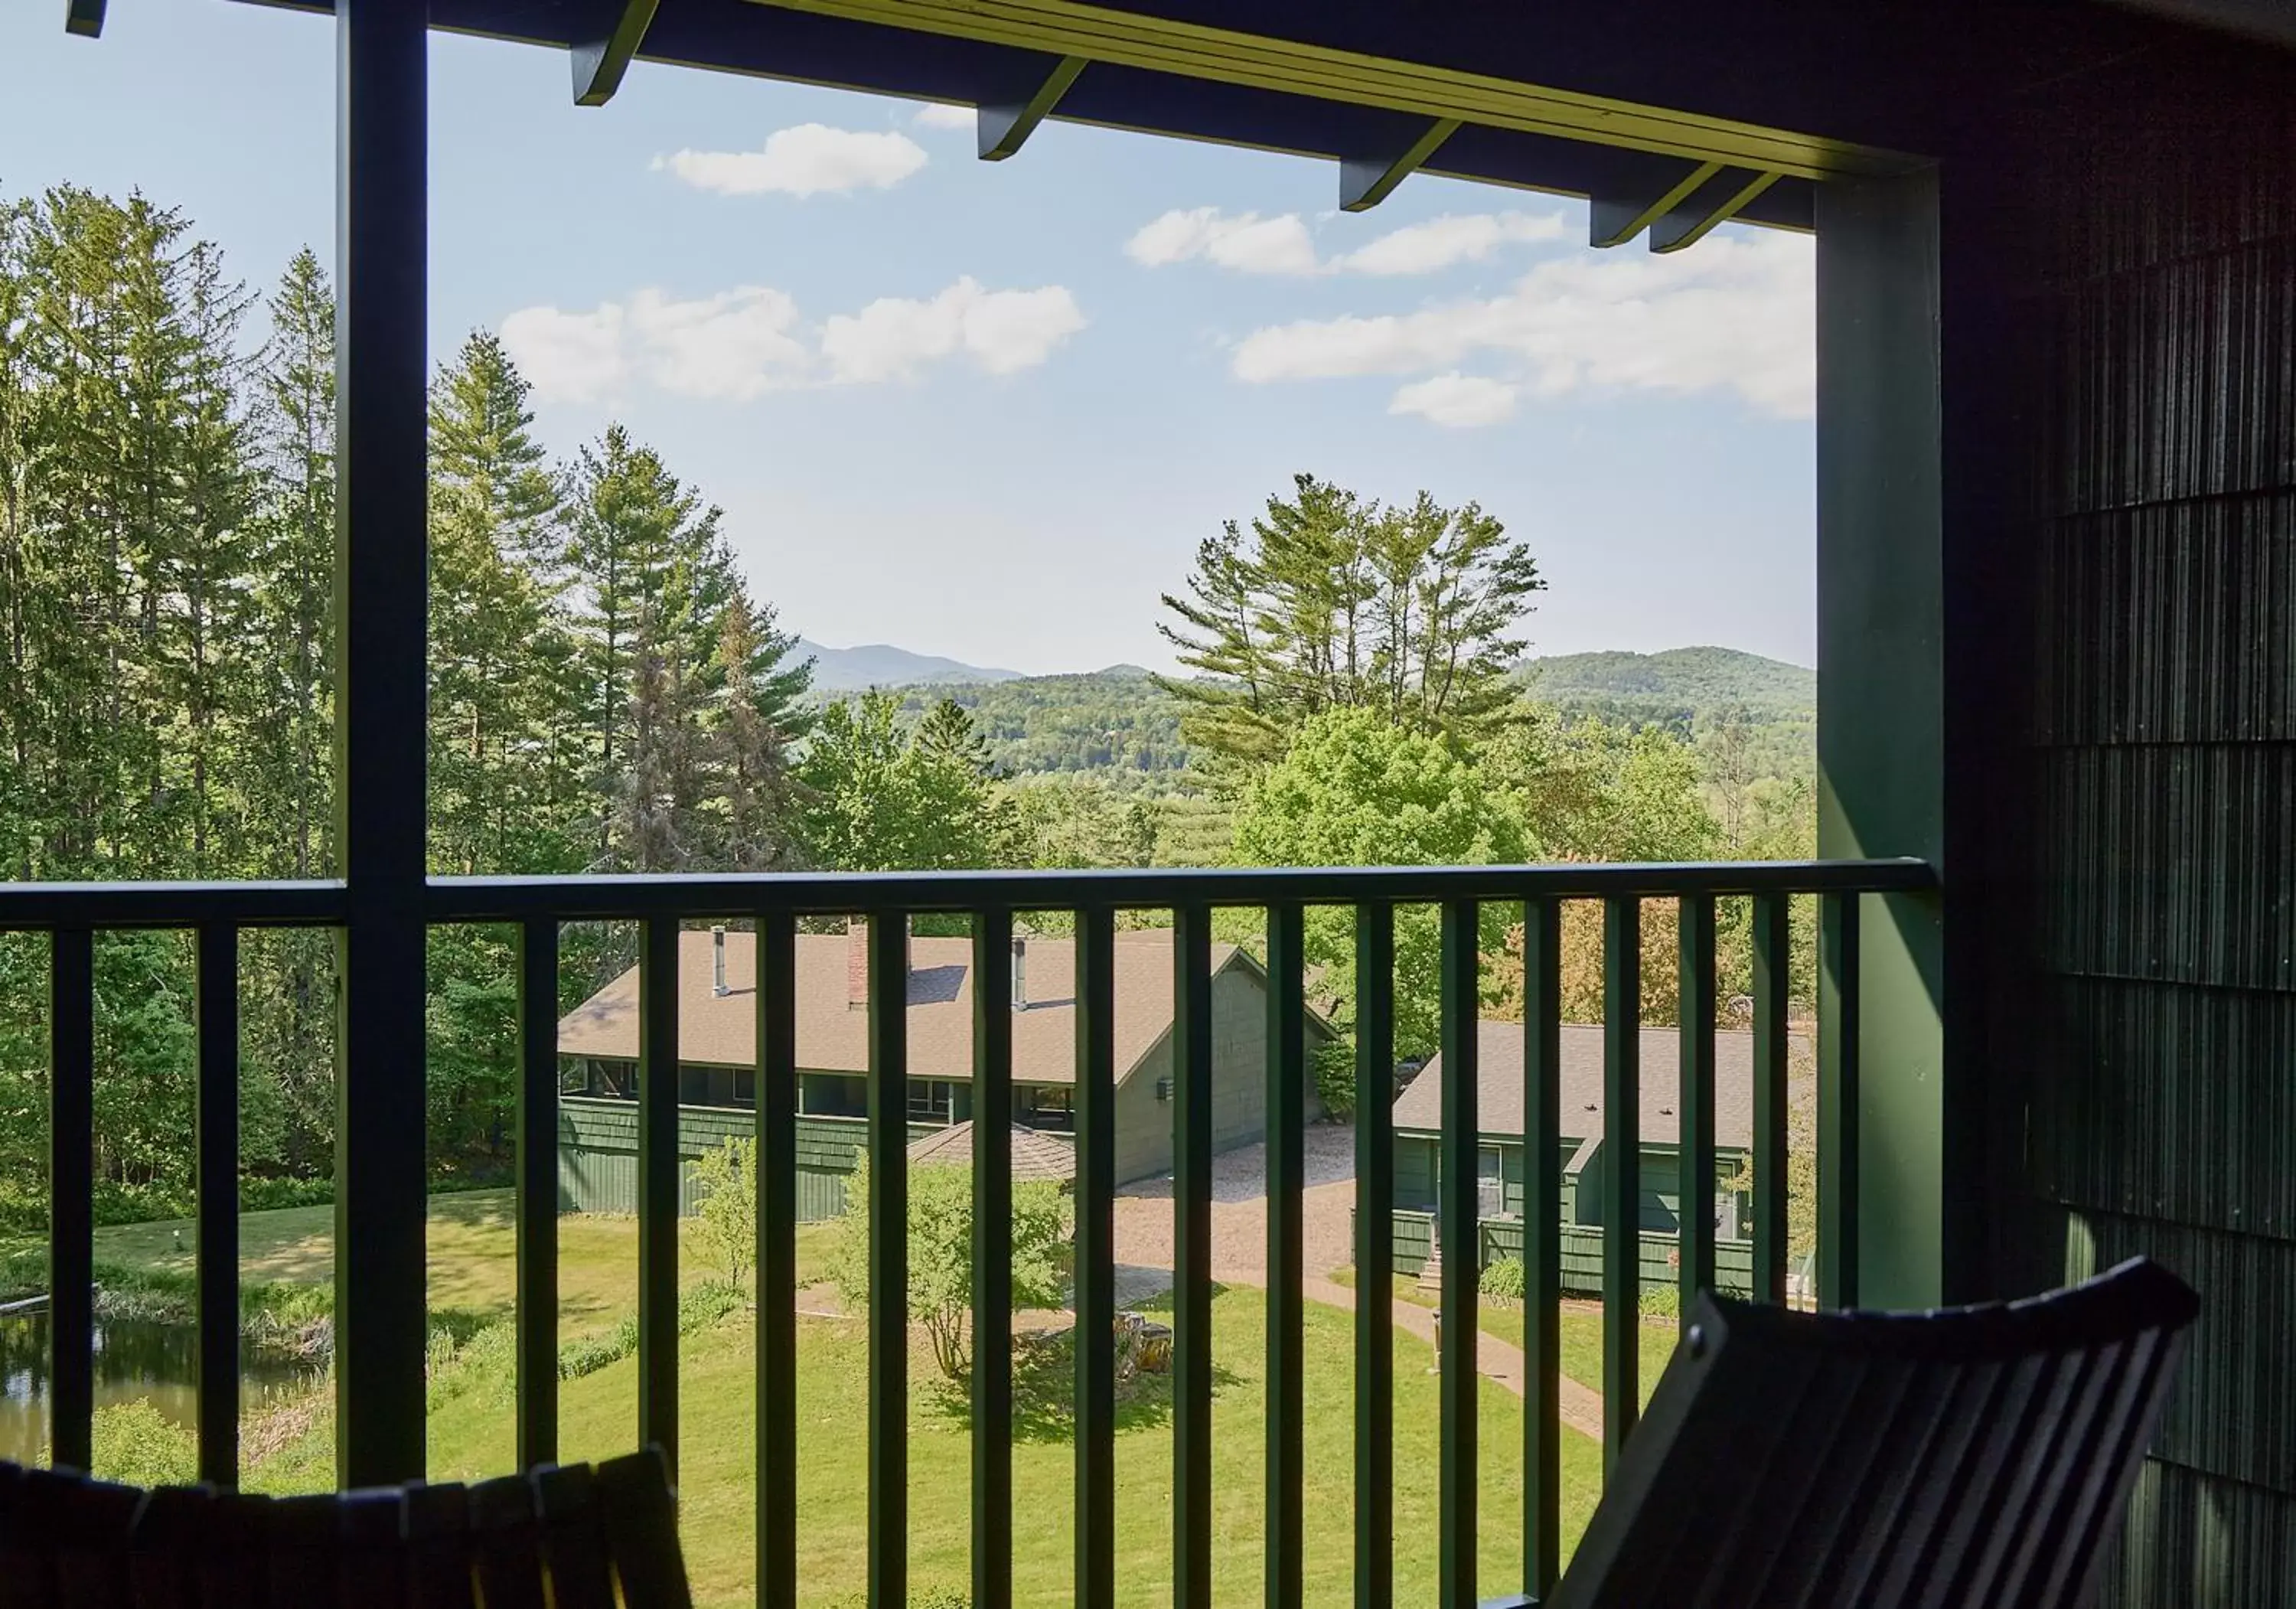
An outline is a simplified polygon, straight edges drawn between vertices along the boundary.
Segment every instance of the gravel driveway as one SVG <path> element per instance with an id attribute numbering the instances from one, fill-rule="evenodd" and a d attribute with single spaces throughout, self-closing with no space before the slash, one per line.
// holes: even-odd
<path id="1" fill-rule="evenodd" d="M 1350 1265 L 1350 1211 L 1354 1198 L 1352 1128 L 1321 1122 L 1304 1130 L 1303 1263 L 1311 1277 Z M 1212 1277 L 1258 1284 L 1265 1280 L 1267 1208 L 1265 1190 L 1266 1146 L 1257 1143 L 1222 1153 L 1213 1161 Z M 1173 1178 L 1168 1174 L 1121 1186 L 1114 1202 L 1117 1261 L 1136 1267 L 1169 1269 L 1174 1258 Z"/>

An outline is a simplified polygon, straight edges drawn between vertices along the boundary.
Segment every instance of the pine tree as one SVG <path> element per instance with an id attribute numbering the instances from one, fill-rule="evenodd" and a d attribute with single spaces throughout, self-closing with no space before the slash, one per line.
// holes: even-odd
<path id="1" fill-rule="evenodd" d="M 274 784 L 258 808 L 268 813 L 264 836 L 276 847 L 266 873 L 299 878 L 325 874 L 332 869 L 332 582 L 334 565 L 334 335 L 332 294 L 316 255 L 305 247 L 291 262 L 268 304 L 272 332 L 258 369 L 257 447 L 266 479 L 266 506 L 252 558 L 255 663 L 263 685 L 251 701 L 250 753 L 254 767 Z"/>
<path id="2" fill-rule="evenodd" d="M 1271 497 L 1247 531 L 1232 521 L 1200 546 L 1185 595 L 1164 595 L 1162 604 L 1178 619 L 1158 628 L 1195 677 L 1155 679 L 1184 705 L 1183 730 L 1191 741 L 1231 761 L 1256 765 L 1279 755 L 1303 722 L 1330 709 L 1371 709 L 1404 730 L 1469 744 L 1505 724 L 1515 698 L 1508 672 L 1526 645 L 1513 632 L 1543 584 L 1525 545 L 1506 539 L 1502 524 L 1472 503 L 1446 509 L 1423 491 L 1407 505 L 1386 506 L 1308 474 L 1295 477 L 1293 498 Z"/>
<path id="3" fill-rule="evenodd" d="M 788 679 L 795 676 L 800 691 L 806 667 L 785 668 L 791 641 L 774 631 L 771 610 L 753 610 L 744 591 L 736 594 L 723 612 L 718 656 L 725 687 L 713 748 L 722 859 L 727 869 L 744 872 L 784 869 L 795 863 L 799 792 L 790 757 L 794 696 Z"/>
<path id="4" fill-rule="evenodd" d="M 434 388 L 431 411 L 430 579 L 430 774 L 432 862 L 441 871 L 468 874 L 526 865 L 554 825 L 543 809 L 546 800 L 564 795 L 547 774 L 544 737 L 559 690 L 538 669 L 537 648 L 557 631 L 552 579 L 541 568 L 558 550 L 559 488 L 532 434 L 527 387 L 496 336 L 474 333 Z"/>
<path id="5" fill-rule="evenodd" d="M 944 695 L 932 702 L 915 731 L 914 743 L 919 751 L 929 759 L 985 778 L 993 774 L 988 744 L 979 731 L 970 711 L 954 697 Z"/>

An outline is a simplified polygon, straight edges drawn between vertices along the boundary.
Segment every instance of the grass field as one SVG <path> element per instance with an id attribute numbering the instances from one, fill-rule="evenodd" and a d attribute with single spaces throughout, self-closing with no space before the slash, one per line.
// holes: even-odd
<path id="1" fill-rule="evenodd" d="M 683 1356 L 682 1529 L 699 1596 L 705 1604 L 744 1604 L 753 1578 L 754 1454 L 753 1325 L 742 1317 L 688 1339 Z M 867 1420 L 864 1326 L 849 1320 L 800 1320 L 800 1574 L 812 1603 L 836 1605 L 865 1580 L 866 1475 L 858 1432 Z M 1264 1415 L 1264 1296 L 1231 1288 L 1214 1301 L 1215 1605 L 1259 1602 Z M 1345 1601 L 1352 1574 L 1352 1318 L 1338 1309 L 1310 1305 L 1306 1338 L 1307 1597 L 1312 1602 Z M 964 1587 L 969 1565 L 970 1484 L 967 1416 L 940 1396 L 926 1350 L 913 1352 L 909 1545 L 914 1593 Z M 1395 1562 L 1401 1600 L 1430 1596 L 1436 1566 L 1438 1388 L 1421 1344 L 1404 1335 L 1397 1350 Z M 1128 1410 L 1117 1441 L 1119 1584 L 1127 1602 L 1169 1602 L 1170 1426 L 1159 1405 Z M 1068 1601 L 1072 1542 L 1072 1448 L 1055 1426 L 1015 1443 L 1015 1600 L 1037 1604 Z M 1521 1403 L 1497 1384 L 1482 1383 L 1480 1423 L 1481 1590 L 1488 1597 L 1518 1586 L 1521 1520 Z M 562 1399 L 562 1453 L 584 1459 L 626 1449 L 635 1437 L 636 1366 L 626 1362 L 565 1385 Z M 470 1478 L 496 1471 L 510 1433 L 507 1393 L 463 1399 L 431 1415 L 431 1475 Z M 1576 1539 L 1599 1487 L 1599 1452 L 1589 1440 L 1565 1433 L 1566 1536 Z"/>
<path id="2" fill-rule="evenodd" d="M 1567 1306 L 1560 1316 L 1562 1375 L 1599 1393 L 1602 1389 L 1603 1313 L 1591 1303 Z M 1644 1316 L 1639 1324 L 1640 1395 L 1644 1403 L 1672 1355 L 1678 1332 L 1677 1321 Z M 1479 1308 L 1479 1328 L 1521 1349 L 1525 1336 L 1521 1304 L 1487 1301 Z M 1431 1297 L 1418 1290 L 1414 1276 L 1394 1276 L 1394 1296 L 1423 1306 L 1434 1306 Z M 1335 1282 L 1354 1288 L 1353 1270 L 1340 1270 L 1333 1276 Z"/>
<path id="3" fill-rule="evenodd" d="M 429 1301 L 433 1311 L 455 1310 L 480 1319 L 510 1316 L 516 1287 L 514 1197 L 506 1190 L 433 1195 L 429 1208 Z M 570 1215 L 558 1219 L 561 1333 L 569 1337 L 611 1326 L 636 1303 L 636 1220 L 626 1217 Z M 324 1285 L 333 1277 L 334 1208 L 320 1206 L 247 1212 L 241 1219 L 241 1276 L 244 1281 Z M 194 1224 L 182 1220 L 105 1227 L 94 1232 L 95 1260 L 189 1274 L 193 1268 Z M 812 1283 L 818 1276 L 828 1226 L 807 1225 L 799 1229 L 800 1283 Z M 692 1219 L 681 1223 L 680 1282 L 690 1286 L 711 1277 L 714 1271 L 700 1253 Z"/>
<path id="4" fill-rule="evenodd" d="M 754 1324 L 742 1312 L 687 1335 L 682 1346 L 682 1533 L 701 1602 L 731 1605 L 750 1601 L 754 1546 Z M 840 1608 L 865 1580 L 865 1338 L 851 1319 L 800 1318 L 800 1568 L 809 1602 Z M 1238 1287 L 1214 1301 L 1215 1606 L 1259 1602 L 1263 1530 L 1264 1295 Z M 1306 1333 L 1307 1588 L 1309 1601 L 1344 1601 L 1352 1578 L 1352 1315 L 1310 1303 Z M 969 1569 L 970 1480 L 968 1416 L 940 1390 L 927 1348 L 913 1352 L 909 1541 L 914 1592 L 964 1588 Z M 515 1393 L 505 1327 L 496 1326 L 433 1368 L 428 1423 L 431 1478 L 481 1479 L 511 1465 Z M 1397 1332 L 1395 1556 L 1399 1599 L 1421 1600 L 1433 1592 L 1438 1484 L 1438 1389 L 1423 1342 Z M 1126 1408 L 1118 1433 L 1119 1581 L 1127 1602 L 1170 1601 L 1170 1427 L 1162 1405 L 1146 1399 Z M 1064 1425 L 1024 1424 L 1014 1446 L 1016 1599 L 1030 1603 L 1067 1602 L 1072 1545 L 1072 1448 Z M 430 1230 L 431 1305 L 485 1320 L 508 1318 L 512 1297 L 513 1226 L 509 1196 L 488 1193 L 434 1199 Z M 1521 1402 L 1488 1380 L 1480 1389 L 1480 1591 L 1489 1597 L 1519 1586 L 1521 1531 Z M 565 1218 L 559 1226 L 566 1333 L 611 1329 L 636 1303 L 635 1223 L 627 1219 Z M 562 1456 L 590 1459 L 628 1449 L 636 1437 L 636 1360 L 627 1359 L 561 1383 Z M 318 1207 L 247 1214 L 242 1220 L 242 1264 L 248 1279 L 321 1283 L 332 1277 L 332 1210 Z M 331 1394 L 319 1391 L 298 1413 L 275 1414 L 247 1474 L 252 1490 L 316 1490 L 332 1483 Z M 99 1230 L 100 1260 L 188 1271 L 190 1226 L 162 1223 Z M 1575 1540 L 1599 1490 L 1599 1450 L 1587 1438 L 1565 1431 L 1565 1537 Z M 1595 1378 L 1600 1319 L 1575 1313 L 1565 1322 Z M 800 1270 L 810 1280 L 822 1262 L 825 1228 L 805 1229 Z M 682 1272 L 690 1284 L 709 1277 L 689 1238 Z"/>

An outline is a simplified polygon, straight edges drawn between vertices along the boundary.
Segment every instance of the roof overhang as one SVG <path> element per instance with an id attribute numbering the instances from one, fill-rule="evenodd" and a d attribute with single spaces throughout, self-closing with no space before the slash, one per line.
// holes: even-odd
<path id="1" fill-rule="evenodd" d="M 1652 197 L 1677 196 L 1684 215 L 1666 237 L 1683 244 L 1722 217 L 1798 231 L 1813 226 L 1813 183 L 1828 176 L 1902 169 L 1911 160 L 1882 150 L 1568 89 L 1174 16 L 1184 6 L 1096 6 L 1072 0 L 660 0 L 657 5 L 537 4 L 535 0 L 430 0 L 433 25 L 444 30 L 567 50 L 573 54 L 576 97 L 594 103 L 629 59 L 988 109 L 999 137 L 984 156 L 1004 157 L 1039 119 L 1291 153 L 1335 163 L 1345 205 L 1371 205 L 1413 171 L 1644 209 Z M 332 7 L 309 0 L 251 0 L 323 14 Z"/>

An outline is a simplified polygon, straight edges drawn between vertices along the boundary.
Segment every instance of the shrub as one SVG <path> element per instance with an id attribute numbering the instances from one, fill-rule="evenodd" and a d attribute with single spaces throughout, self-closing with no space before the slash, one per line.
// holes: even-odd
<path id="1" fill-rule="evenodd" d="M 1521 1259 L 1510 1256 L 1496 1259 L 1483 1268 L 1480 1277 L 1480 1292 L 1485 1297 L 1520 1300 L 1525 1296 L 1527 1289 L 1525 1267 Z"/>
<path id="2" fill-rule="evenodd" d="M 102 1478 L 142 1486 L 194 1484 L 198 1479 L 196 1441 L 192 1433 L 169 1420 L 146 1398 L 95 1409 L 92 1424 L 92 1473 Z"/>
<path id="3" fill-rule="evenodd" d="M 965 1325 L 972 1304 L 972 1246 L 973 1219 L 971 1170 L 964 1167 L 929 1166 L 907 1173 L 908 1317 L 926 1328 L 937 1363 L 948 1381 L 962 1382 L 969 1376 L 970 1346 Z M 1013 1309 L 1057 1307 L 1064 1298 L 1071 1229 L 1070 1203 L 1058 1185 L 1049 1180 L 1014 1181 L 1005 1236 L 1013 1259 L 1012 1297 Z M 863 1311 L 868 1304 L 869 1179 L 865 1160 L 848 1182 L 847 1203 L 829 1264 L 831 1276 L 849 1311 Z"/>
<path id="4" fill-rule="evenodd" d="M 718 1147 L 704 1152 L 694 1161 L 693 1174 L 701 1190 L 696 1225 L 697 1249 L 704 1260 L 725 1272 L 733 1293 L 740 1297 L 757 1248 L 757 1175 L 758 1143 L 755 1137 L 732 1137 Z"/>
<path id="5" fill-rule="evenodd" d="M 558 1375 L 562 1381 L 575 1379 L 597 1372 L 637 1352 L 639 1342 L 639 1326 L 636 1314 L 626 1315 L 612 1331 L 575 1338 L 560 1345 Z M 742 1293 L 721 1280 L 701 1283 L 681 1296 L 678 1315 L 679 1334 L 691 1334 L 719 1322 L 729 1314 L 745 1309 L 749 1303 Z"/>
<path id="6" fill-rule="evenodd" d="M 1317 1096 L 1326 1113 L 1336 1119 L 1350 1119 L 1356 1111 L 1357 1096 L 1355 1045 L 1346 1039 L 1335 1039 L 1317 1046 L 1311 1055 L 1311 1067 Z"/>

